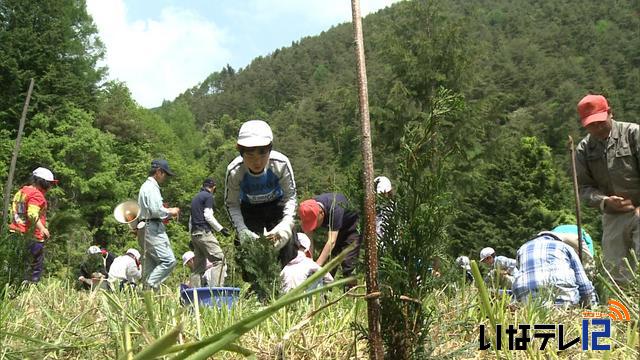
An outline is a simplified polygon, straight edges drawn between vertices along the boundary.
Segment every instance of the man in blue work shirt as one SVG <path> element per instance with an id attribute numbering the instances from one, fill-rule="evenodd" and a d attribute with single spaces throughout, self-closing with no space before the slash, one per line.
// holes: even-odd
<path id="1" fill-rule="evenodd" d="M 164 206 L 159 184 L 164 183 L 168 177 L 174 175 L 165 159 L 152 160 L 149 176 L 142 185 L 139 192 L 138 201 L 140 208 L 140 220 L 138 228 L 138 239 L 143 252 L 143 271 L 146 285 L 153 289 L 157 289 L 168 277 L 176 264 L 176 260 L 172 250 L 163 220 L 178 216 L 180 209 L 176 207 L 168 209 Z"/>

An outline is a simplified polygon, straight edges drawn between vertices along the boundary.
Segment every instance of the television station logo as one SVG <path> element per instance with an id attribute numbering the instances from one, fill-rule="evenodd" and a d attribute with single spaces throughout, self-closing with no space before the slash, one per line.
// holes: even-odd
<path id="1" fill-rule="evenodd" d="M 559 351 L 566 350 L 575 345 L 581 343 L 581 348 L 584 352 L 588 350 L 603 351 L 610 350 L 612 345 L 602 343 L 598 340 L 610 338 L 611 334 L 611 321 L 630 321 L 630 314 L 626 306 L 618 300 L 609 299 L 608 313 L 587 310 L 582 312 L 582 335 L 571 339 L 567 339 L 565 324 L 521 324 L 517 325 L 509 324 L 504 331 L 507 336 L 508 350 L 527 350 L 533 338 L 541 339 L 539 350 L 545 350 L 550 340 L 555 338 Z M 479 350 L 489 350 L 494 343 L 497 350 L 501 350 L 503 345 L 503 324 L 496 324 L 495 334 L 496 338 L 495 342 L 488 341 L 485 331 L 485 325 L 481 324 L 479 328 Z"/>

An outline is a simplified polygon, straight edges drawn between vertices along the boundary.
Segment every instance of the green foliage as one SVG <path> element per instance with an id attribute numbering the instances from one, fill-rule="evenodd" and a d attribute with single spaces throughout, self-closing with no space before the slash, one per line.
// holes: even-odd
<path id="1" fill-rule="evenodd" d="M 0 297 L 4 296 L 6 291 L 10 289 L 8 286 L 12 286 L 15 290 L 24 279 L 26 270 L 27 239 L 19 234 L 6 233 L 0 235 Z"/>
<path id="2" fill-rule="evenodd" d="M 0 80 L 0 127 L 15 131 L 22 108 L 23 97 L 31 77 L 35 79 L 34 95 L 31 101 L 31 110 L 33 114 L 42 112 L 51 113 L 67 102 L 72 102 L 87 110 L 94 110 L 96 103 L 97 83 L 103 78 L 104 70 L 95 66 L 103 55 L 103 46 L 97 36 L 97 30 L 86 10 L 84 1 L 68 1 L 58 0 L 42 2 L 25 2 L 17 0 L 3 0 L 0 4 Z M 28 125 L 27 131 L 36 129 Z"/>
<path id="3" fill-rule="evenodd" d="M 399 190 L 398 212 L 408 224 L 408 238 L 420 239 L 435 254 L 456 256 L 464 252 L 473 257 L 482 246 L 489 245 L 508 255 L 535 232 L 572 220 L 573 202 L 568 175 L 567 134 L 578 140 L 581 133 L 575 114 L 575 103 L 587 91 L 605 92 L 619 121 L 636 121 L 640 116 L 640 65 L 640 39 L 634 30 L 640 25 L 633 3 L 587 1 L 577 5 L 554 1 L 417 1 L 401 2 L 368 17 L 364 22 L 376 172 L 390 176 Z M 190 201 L 206 176 L 218 180 L 217 204 L 221 205 L 226 165 L 238 154 L 234 144 L 241 122 L 258 117 L 270 122 L 275 135 L 274 148 L 286 154 L 292 162 L 300 199 L 328 191 L 343 191 L 352 199 L 361 199 L 360 142 L 352 25 L 342 24 L 256 59 L 245 69 L 222 68 L 172 102 L 151 111 L 137 105 L 125 85 L 117 82 L 100 83 L 104 70 L 96 67 L 103 50 L 83 1 L 32 2 L 0 0 L 0 177 L 6 179 L 18 121 L 29 77 L 35 77 L 36 83 L 12 193 L 37 165 L 50 167 L 62 182 L 47 194 L 52 241 L 47 245 L 47 273 L 70 278 L 88 245 L 97 242 L 118 254 L 137 244 L 127 227 L 116 223 L 111 214 L 114 205 L 136 197 L 152 158 L 165 157 L 178 174 L 161 188 L 166 203 L 182 208 L 181 218 L 167 227 L 176 254 L 185 251 L 189 238 L 186 228 Z M 411 264 L 409 269 L 384 259 L 386 273 L 411 271 L 429 283 L 427 262 Z M 583 223 L 597 242 L 601 231 L 597 210 L 583 210 Z M 409 243 L 407 249 L 398 249 L 398 257 L 422 247 Z M 408 159 L 407 143 L 419 154 Z M 228 218 L 219 215 L 218 220 L 229 226 Z"/>
<path id="4" fill-rule="evenodd" d="M 281 267 L 278 258 L 278 253 L 274 248 L 272 243 L 263 236 L 258 239 L 253 241 L 245 241 L 240 245 L 236 259 L 245 279 L 251 283 L 251 290 L 257 297 L 261 301 L 265 302 L 271 299 L 277 298 L 280 293 L 281 287 L 281 280 L 280 273 Z"/>
<path id="5" fill-rule="evenodd" d="M 449 180 L 447 172 L 451 158 L 455 153 L 455 145 L 446 141 L 439 133 L 443 125 L 460 117 L 464 110 L 464 100 L 458 95 L 442 89 L 432 98 L 433 107 L 405 124 L 404 131 L 400 140 L 401 154 L 398 158 L 399 167 L 396 182 L 397 196 L 393 199 L 383 199 L 383 236 L 379 239 L 380 273 L 381 288 L 386 295 L 381 299 L 382 312 L 381 321 L 386 356 L 391 359 L 409 359 L 425 356 L 429 351 L 425 346 L 425 340 L 429 333 L 430 317 L 428 311 L 421 302 L 414 300 L 423 298 L 426 292 L 435 287 L 438 282 L 432 275 L 432 269 L 439 258 L 444 258 L 444 252 L 449 241 L 446 230 L 452 220 L 453 207 L 451 193 L 445 190 Z"/>
<path id="6" fill-rule="evenodd" d="M 185 158 L 189 159 L 194 157 L 198 159 L 201 155 L 200 147 L 202 140 L 202 133 L 196 127 L 195 118 L 186 104 L 180 100 L 172 103 L 164 103 L 158 113 L 168 125 L 172 133 L 177 139 L 179 145 L 179 151 Z"/>
<path id="7" fill-rule="evenodd" d="M 121 147 L 127 144 L 134 145 L 128 147 L 134 148 L 125 152 L 119 152 L 120 156 L 126 154 L 130 156 L 134 155 L 133 151 L 138 150 L 137 148 L 144 144 L 145 140 L 151 133 L 150 129 L 143 127 L 139 120 L 142 111 L 131 97 L 131 93 L 123 82 L 110 81 L 103 86 L 98 98 L 98 110 L 95 117 L 95 126 L 105 132 L 113 134 L 116 138 L 122 142 Z"/>
<path id="8" fill-rule="evenodd" d="M 451 230 L 453 240 L 450 250 L 450 254 L 466 254 L 474 257 L 482 247 L 493 246 L 499 254 L 515 258 L 515 253 L 520 245 L 540 231 L 550 229 L 572 217 L 573 196 L 567 177 L 560 174 L 554 164 L 550 148 L 533 137 L 526 137 L 518 140 L 505 140 L 495 144 L 493 150 L 500 162 L 478 164 L 476 168 L 477 174 L 473 175 L 473 188 L 468 190 L 459 198 L 461 212 Z"/>
<path id="9" fill-rule="evenodd" d="M 349 323 L 366 318 L 366 300 L 362 298 L 345 298 L 341 292 L 325 291 L 328 303 L 318 296 L 311 296 L 279 310 L 268 309 L 252 300 L 239 299 L 229 311 L 202 307 L 188 311 L 181 306 L 174 292 L 163 288 L 160 293 L 152 294 L 149 308 L 143 295 L 133 292 L 76 292 L 69 283 L 53 279 L 48 279 L 36 286 L 27 287 L 19 294 L 6 295 L 0 298 L 0 332 L 4 355 L 7 359 L 36 358 L 84 359 L 99 356 L 109 358 L 126 358 L 126 354 L 138 354 L 165 334 L 169 334 L 180 325 L 180 335 L 170 346 L 162 347 L 165 352 L 176 352 L 211 343 L 212 337 L 234 327 L 233 334 L 247 330 L 242 337 L 234 341 L 260 358 L 271 359 L 281 357 L 296 359 L 313 358 L 334 359 L 343 357 L 366 358 L 368 349 L 365 341 L 356 339 Z M 481 323 L 490 329 L 489 315 L 502 324 L 562 323 L 572 338 L 580 336 L 581 309 L 540 308 L 535 304 L 524 304 L 514 312 L 507 298 L 489 297 L 489 306 L 479 305 L 481 294 L 473 287 L 463 287 L 450 291 L 436 291 L 427 293 L 420 301 L 433 311 L 432 317 L 440 320 L 432 324 L 431 334 L 426 341 L 435 348 L 431 357 L 446 359 L 463 359 L 481 356 L 492 357 L 494 353 L 477 351 L 478 327 Z M 544 353 L 530 351 L 524 356 L 533 357 L 541 355 L 553 359 L 569 359 L 584 356 L 597 358 L 605 354 L 612 359 L 631 359 L 635 357 L 639 341 L 636 303 L 616 294 L 629 308 L 633 320 L 612 322 L 612 351 L 605 353 L 597 351 L 583 352 L 574 347 L 558 354 L 556 346 L 548 346 Z M 245 354 L 224 350 L 216 355 L 228 359 L 245 359 Z M 506 345 L 503 350 L 494 355 L 498 358 L 514 357 Z M 622 295 L 637 299 L 637 291 L 627 290 Z M 608 312 L 607 306 L 598 306 L 593 311 Z M 248 324 L 248 318 L 263 320 L 259 323 Z"/>

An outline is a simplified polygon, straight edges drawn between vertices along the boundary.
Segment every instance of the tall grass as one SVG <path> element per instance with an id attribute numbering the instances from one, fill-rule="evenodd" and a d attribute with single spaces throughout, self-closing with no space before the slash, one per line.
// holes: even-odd
<path id="1" fill-rule="evenodd" d="M 0 300 L 0 359 L 123 359 L 146 358 L 172 350 L 169 358 L 198 344 L 219 335 L 232 327 L 269 309 L 254 298 L 240 299 L 230 310 L 200 307 L 197 316 L 194 308 L 181 306 L 177 289 L 163 288 L 158 293 L 114 292 L 77 292 L 71 283 L 49 278 L 37 285 L 23 289 L 14 296 L 15 292 L 7 292 Z M 461 282 L 456 282 L 428 294 L 421 299 L 423 306 L 434 320 L 424 344 L 433 359 L 583 359 L 638 359 L 638 302 L 625 303 L 629 308 L 633 321 L 612 321 L 611 352 L 592 351 L 582 352 L 578 346 L 563 352 L 557 352 L 557 343 L 553 339 L 544 352 L 534 350 L 511 352 L 506 349 L 478 351 L 478 326 L 483 323 L 489 331 L 492 327 L 490 317 L 505 327 L 509 324 L 562 323 L 567 329 L 569 339 L 580 335 L 582 313 L 580 309 L 547 308 L 534 303 L 514 306 L 506 296 L 497 296 Z M 359 359 L 367 357 L 367 341 L 359 337 L 355 328 L 366 324 L 366 302 L 360 297 L 346 296 L 340 291 L 329 291 L 324 295 L 313 295 L 288 306 L 273 310 L 257 324 L 244 323 L 246 332 L 228 346 L 220 349 L 226 352 L 218 358 L 239 359 L 253 356 L 259 359 Z M 638 291 L 621 289 L 624 296 L 637 299 Z M 593 310 L 607 312 L 606 305 Z M 611 295 L 625 302 L 624 298 Z M 293 294 L 289 301 L 299 295 Z"/>

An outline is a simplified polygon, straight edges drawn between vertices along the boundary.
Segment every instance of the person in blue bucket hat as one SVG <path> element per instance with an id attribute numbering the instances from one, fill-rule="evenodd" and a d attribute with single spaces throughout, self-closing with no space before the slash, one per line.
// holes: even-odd
<path id="1" fill-rule="evenodd" d="M 578 255 L 580 252 L 578 238 L 577 226 L 572 224 L 568 224 L 566 225 L 561 225 L 556 227 L 550 231 L 543 231 L 538 234 L 538 236 L 547 235 L 559 240 L 572 247 Z M 582 256 L 579 256 L 585 271 L 590 280 L 594 279 L 596 270 L 594 258 L 593 241 L 587 232 L 582 229 Z"/>
<path id="2" fill-rule="evenodd" d="M 557 233 L 577 234 L 578 233 L 577 229 L 577 225 L 572 225 L 567 224 L 563 225 L 560 225 L 551 230 L 552 232 Z M 592 256 L 595 257 L 596 253 L 593 245 L 593 241 L 590 235 L 582 227 L 582 237 L 587 245 Z"/>

